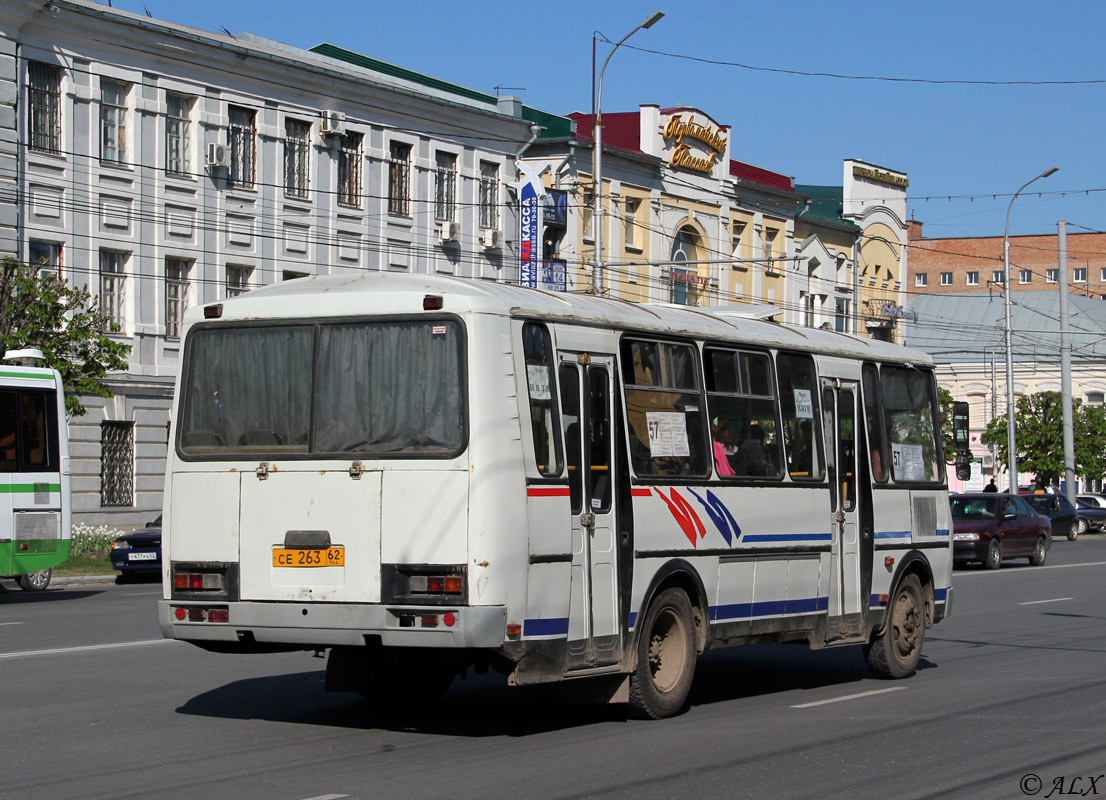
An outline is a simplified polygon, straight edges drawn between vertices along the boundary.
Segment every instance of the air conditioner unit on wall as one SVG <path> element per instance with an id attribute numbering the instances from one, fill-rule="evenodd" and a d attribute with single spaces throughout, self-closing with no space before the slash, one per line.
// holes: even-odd
<path id="1" fill-rule="evenodd" d="M 338 111 L 330 110 L 322 111 L 322 120 L 320 130 L 323 136 L 341 135 L 343 132 L 344 115 Z"/>
<path id="2" fill-rule="evenodd" d="M 501 232 L 497 229 L 486 229 L 481 232 L 481 244 L 486 249 L 495 249 L 501 247 Z"/>
<path id="3" fill-rule="evenodd" d="M 448 221 L 440 221 L 438 232 L 439 238 L 439 242 L 443 244 L 458 241 L 460 234 L 460 223 Z"/>
<path id="4" fill-rule="evenodd" d="M 205 160 L 206 166 L 213 169 L 229 167 L 230 160 L 227 146 L 214 143 L 210 143 L 207 147 L 206 159 Z"/>
<path id="5" fill-rule="evenodd" d="M 994 469 L 994 456 L 989 453 L 982 455 L 981 460 L 983 469 Z"/>

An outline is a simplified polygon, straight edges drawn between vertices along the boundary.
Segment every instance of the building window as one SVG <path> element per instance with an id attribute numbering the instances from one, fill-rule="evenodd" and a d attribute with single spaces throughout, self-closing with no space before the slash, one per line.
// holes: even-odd
<path id="1" fill-rule="evenodd" d="M 1106 267 L 1102 267 L 1100 273 L 1100 281 L 1106 282 Z"/>
<path id="2" fill-rule="evenodd" d="M 388 204 L 388 210 L 390 214 L 404 216 L 409 215 L 409 182 L 411 149 L 410 145 L 394 142 L 390 146 Z"/>
<path id="3" fill-rule="evenodd" d="M 1046 271 L 1046 283 L 1058 283 L 1058 268 L 1051 268 Z"/>
<path id="4" fill-rule="evenodd" d="M 123 311 L 124 303 L 125 269 L 128 254 L 116 251 L 100 250 L 100 307 L 111 330 L 119 331 L 124 329 L 124 318 Z"/>
<path id="5" fill-rule="evenodd" d="M 435 219 L 441 221 L 455 221 L 456 195 L 457 156 L 451 153 L 438 151 L 436 155 L 436 166 L 434 180 L 435 192 L 434 196 L 435 204 Z"/>
<path id="6" fill-rule="evenodd" d="M 999 285 L 1004 285 L 1004 272 L 1001 270 L 995 270 L 992 274 L 992 283 Z"/>
<path id="7" fill-rule="evenodd" d="M 498 227 L 499 179 L 499 167 L 496 163 L 480 161 L 479 211 L 479 225 L 481 229 L 494 229 Z"/>
<path id="8" fill-rule="evenodd" d="M 166 171 L 173 174 L 185 175 L 191 173 L 191 140 L 190 115 L 193 102 L 192 98 L 171 93 L 166 96 L 167 107 L 166 128 Z"/>
<path id="9" fill-rule="evenodd" d="M 290 270 L 282 270 L 281 281 L 289 281 L 309 277 L 309 273 Z"/>
<path id="10" fill-rule="evenodd" d="M 773 230 L 766 230 L 764 234 L 763 251 L 763 255 L 766 262 L 765 266 L 766 270 L 772 270 L 774 265 L 770 261 L 775 255 L 774 245 L 777 235 L 777 231 Z"/>
<path id="11" fill-rule="evenodd" d="M 338 186 L 338 204 L 353 207 L 360 207 L 362 194 L 362 149 L 363 133 L 348 133 L 339 137 Z"/>
<path id="12" fill-rule="evenodd" d="M 1087 283 L 1087 268 L 1075 268 L 1073 271 L 1073 282 L 1078 283 Z"/>
<path id="13" fill-rule="evenodd" d="M 979 286 L 979 271 L 969 271 L 967 274 L 967 286 Z"/>
<path id="14" fill-rule="evenodd" d="M 1104 404 L 1104 392 L 1088 392 L 1086 395 L 1086 405 L 1094 407 L 1102 407 Z"/>
<path id="15" fill-rule="evenodd" d="M 234 297 L 245 293 L 250 290 L 250 280 L 253 268 L 248 266 L 227 265 L 226 270 L 226 298 Z"/>
<path id="16" fill-rule="evenodd" d="M 848 332 L 849 309 L 850 306 L 849 299 L 839 297 L 835 299 L 835 331 L 843 333 Z"/>
<path id="17" fill-rule="evenodd" d="M 186 306 L 189 284 L 188 280 L 189 276 L 190 262 L 186 260 L 173 258 L 166 258 L 166 282 L 165 323 L 166 337 L 177 340 L 180 336 L 183 313 Z"/>
<path id="18" fill-rule="evenodd" d="M 245 108 L 230 106 L 228 110 L 229 122 L 229 145 L 231 153 L 231 161 L 227 185 L 245 188 L 253 188 L 255 181 L 256 153 L 256 140 L 255 112 Z"/>
<path id="19" fill-rule="evenodd" d="M 287 118 L 285 122 L 286 133 L 284 143 L 284 177 L 285 193 L 288 198 L 307 199 L 309 186 L 309 172 L 308 163 L 311 123 Z"/>
<path id="20" fill-rule="evenodd" d="M 917 273 L 915 276 L 915 287 L 927 287 L 928 278 L 927 273 Z"/>
<path id="21" fill-rule="evenodd" d="M 1019 272 L 1019 284 L 1030 284 L 1032 281 L 1032 271 L 1028 269 L 1021 269 Z"/>
<path id="22" fill-rule="evenodd" d="M 107 507 L 133 506 L 134 494 L 134 424 L 130 422 L 104 421 L 101 425 L 101 505 Z"/>
<path id="23" fill-rule="evenodd" d="M 29 263 L 38 270 L 39 276 L 51 275 L 56 277 L 60 276 L 61 258 L 61 244 L 31 240 L 28 244 Z"/>
<path id="24" fill-rule="evenodd" d="M 688 263 L 697 261 L 698 235 L 688 228 L 681 228 L 674 238 L 670 258 L 672 265 L 670 272 L 670 294 L 669 301 L 675 304 L 697 306 L 699 301 L 698 286 L 698 267 Z"/>
<path id="25" fill-rule="evenodd" d="M 580 216 L 584 239 L 589 241 L 594 239 L 594 204 L 595 200 L 593 190 L 584 188 L 581 198 Z"/>
<path id="26" fill-rule="evenodd" d="M 942 272 L 941 274 L 940 281 L 942 286 L 948 286 L 952 284 L 952 272 Z"/>
<path id="27" fill-rule="evenodd" d="M 731 255 L 736 260 L 742 259 L 741 251 L 742 241 L 745 229 L 745 224 L 735 222 L 732 227 L 731 242 Z"/>
<path id="28" fill-rule="evenodd" d="M 101 78 L 101 106 L 100 110 L 101 132 L 101 160 L 105 162 L 124 163 L 126 159 L 126 104 L 128 87 L 124 84 Z"/>
<path id="29" fill-rule="evenodd" d="M 637 215 L 640 204 L 640 200 L 632 198 L 627 198 L 624 202 L 623 220 L 624 226 L 624 244 L 628 248 L 638 249 L 637 238 Z"/>
<path id="30" fill-rule="evenodd" d="M 59 67 L 38 62 L 30 62 L 28 66 L 28 139 L 31 149 L 56 154 L 60 153 L 61 145 L 60 104 L 61 71 Z"/>

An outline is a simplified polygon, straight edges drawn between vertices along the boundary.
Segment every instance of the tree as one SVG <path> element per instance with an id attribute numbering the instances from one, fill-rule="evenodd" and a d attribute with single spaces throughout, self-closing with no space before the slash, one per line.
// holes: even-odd
<path id="1" fill-rule="evenodd" d="M 953 418 L 953 406 L 954 402 L 952 394 L 946 389 L 938 386 L 938 398 L 941 432 L 943 442 L 945 458 L 948 464 L 953 464 L 955 460 L 955 443 L 952 424 Z"/>
<path id="2" fill-rule="evenodd" d="M 1062 395 L 1056 392 L 1042 392 L 1017 398 L 1015 409 L 1015 423 L 1019 471 L 1035 473 L 1038 487 L 1058 485 L 1064 474 Z M 1080 399 L 1072 399 L 1072 409 L 1075 474 L 1090 478 L 1100 478 L 1106 470 L 1106 409 L 1085 407 Z M 995 444 L 998 459 L 1008 465 L 1007 417 L 1003 415 L 993 419 L 981 439 L 984 444 Z"/>
<path id="3" fill-rule="evenodd" d="M 34 346 L 43 352 L 45 366 L 57 369 L 61 375 L 66 393 L 66 409 L 70 416 L 82 416 L 86 411 L 77 396 L 90 394 L 105 398 L 114 395 L 103 381 L 109 371 L 126 370 L 130 345 L 112 340 L 104 331 L 119 331 L 85 289 L 68 286 L 61 277 L 48 273 L 39 274 L 37 268 L 6 256 L 0 264 L 0 352 Z"/>

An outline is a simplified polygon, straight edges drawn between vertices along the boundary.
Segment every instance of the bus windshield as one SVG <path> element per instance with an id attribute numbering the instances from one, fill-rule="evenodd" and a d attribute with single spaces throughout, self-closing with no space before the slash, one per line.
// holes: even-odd
<path id="1" fill-rule="evenodd" d="M 465 442 L 462 353 L 464 332 L 456 321 L 435 320 L 216 327 L 194 331 L 186 357 L 178 448 L 183 456 L 228 457 L 247 455 L 304 456 L 351 454 L 449 456 L 460 452 Z"/>

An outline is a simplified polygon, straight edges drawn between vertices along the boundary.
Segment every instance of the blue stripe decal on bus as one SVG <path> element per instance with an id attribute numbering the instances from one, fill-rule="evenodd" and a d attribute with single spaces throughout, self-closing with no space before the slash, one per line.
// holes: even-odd
<path id="1" fill-rule="evenodd" d="M 934 589 L 934 602 L 945 602 L 947 597 L 947 588 L 943 589 Z"/>
<path id="2" fill-rule="evenodd" d="M 523 636 L 542 636 L 567 635 L 569 624 L 568 618 L 554 618 L 552 619 L 530 619 L 524 621 Z"/>
<path id="3" fill-rule="evenodd" d="M 911 531 L 887 531 L 881 532 L 877 531 L 874 535 L 875 539 L 905 538 L 909 539 L 911 535 Z"/>
<path id="4" fill-rule="evenodd" d="M 948 537 L 950 533 L 949 529 L 938 529 L 935 534 L 939 537 Z"/>
<path id="5" fill-rule="evenodd" d="M 881 596 L 878 594 L 872 594 L 870 598 L 870 608 L 883 608 L 883 604 L 881 601 Z"/>
<path id="6" fill-rule="evenodd" d="M 730 604 L 712 607 L 710 612 L 711 620 L 717 622 L 760 617 L 819 612 L 828 611 L 828 597 L 814 597 L 785 600 Z"/>
<path id="7" fill-rule="evenodd" d="M 797 542 L 816 541 L 832 541 L 832 533 L 810 533 L 806 534 L 747 534 L 743 537 L 742 541 L 747 543 L 752 542 L 788 542 L 793 541 Z"/>

